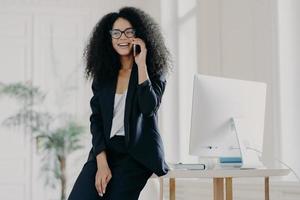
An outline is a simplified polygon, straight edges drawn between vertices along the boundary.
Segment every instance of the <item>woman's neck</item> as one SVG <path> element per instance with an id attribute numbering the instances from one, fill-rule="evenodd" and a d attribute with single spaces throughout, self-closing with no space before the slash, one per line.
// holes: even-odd
<path id="1" fill-rule="evenodd" d="M 128 55 L 130 56 L 122 56 L 120 57 L 121 65 L 121 70 L 130 70 L 132 67 L 134 60 L 132 55 Z"/>

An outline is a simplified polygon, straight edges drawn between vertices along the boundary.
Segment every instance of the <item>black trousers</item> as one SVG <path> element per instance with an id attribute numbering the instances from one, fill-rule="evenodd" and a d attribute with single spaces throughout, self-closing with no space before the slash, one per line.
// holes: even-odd
<path id="1" fill-rule="evenodd" d="M 68 198 L 68 200 L 138 200 L 140 193 L 146 184 L 148 180 L 153 173 L 148 169 L 130 156 L 127 152 L 125 146 L 125 141 L 124 136 L 118 136 L 116 135 L 111 138 L 106 150 L 108 164 L 112 173 L 112 177 L 109 182 L 107 186 L 106 191 L 103 197 L 99 196 L 95 186 L 95 177 L 97 170 L 97 164 L 95 159 L 87 161 L 84 165 L 74 185 Z"/>

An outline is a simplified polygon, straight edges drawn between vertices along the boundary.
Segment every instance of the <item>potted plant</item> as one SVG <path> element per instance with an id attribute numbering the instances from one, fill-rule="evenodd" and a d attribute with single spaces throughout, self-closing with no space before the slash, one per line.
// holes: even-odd
<path id="1" fill-rule="evenodd" d="M 25 83 L 17 82 L 19 83 L 6 84 L 0 83 L 0 96 L 4 95 L 12 98 L 16 100 L 20 106 L 17 112 L 3 121 L 2 124 L 9 127 L 14 126 L 23 126 L 32 137 L 35 141 L 38 152 L 42 155 L 42 163 L 41 171 L 46 174 L 45 184 L 55 188 L 57 181 L 60 182 L 61 190 L 61 195 L 60 193 L 61 200 L 65 200 L 66 196 L 66 184 L 67 180 L 66 173 L 66 161 L 68 156 L 75 151 L 83 148 L 80 141 L 85 129 L 84 127 L 75 122 L 72 116 L 62 113 L 56 117 L 47 112 L 42 110 L 44 100 L 46 96 L 38 87 L 34 87 L 31 83 Z M 58 126 L 54 127 L 53 125 L 56 119 L 60 122 Z"/>

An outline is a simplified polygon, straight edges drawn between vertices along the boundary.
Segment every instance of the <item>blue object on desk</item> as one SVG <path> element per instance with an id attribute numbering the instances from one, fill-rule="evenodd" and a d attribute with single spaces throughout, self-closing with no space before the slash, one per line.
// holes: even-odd
<path id="1" fill-rule="evenodd" d="M 241 157 L 220 157 L 219 159 L 220 163 L 242 163 L 242 161 Z"/>

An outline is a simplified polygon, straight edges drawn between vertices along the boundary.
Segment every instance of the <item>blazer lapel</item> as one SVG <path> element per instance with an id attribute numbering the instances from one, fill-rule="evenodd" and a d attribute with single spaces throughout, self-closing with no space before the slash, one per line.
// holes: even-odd
<path id="1" fill-rule="evenodd" d="M 129 82 L 128 87 L 125 104 L 124 123 L 125 139 L 126 147 L 128 147 L 130 136 L 129 127 L 130 123 L 129 122 L 131 109 L 132 107 L 132 100 L 134 96 L 136 89 L 136 88 L 138 81 L 138 71 L 136 63 L 134 62 L 131 73 Z"/>
<path id="2" fill-rule="evenodd" d="M 108 128 L 106 132 L 105 130 L 105 136 L 108 141 L 110 139 L 110 135 L 112 123 L 113 113 L 114 105 L 114 101 L 116 89 L 117 81 L 117 77 L 115 77 L 112 79 L 113 80 L 106 83 L 101 94 L 101 103 L 102 107 L 101 107 L 103 119 L 103 124 L 107 125 Z"/>

